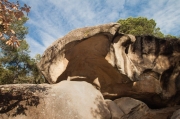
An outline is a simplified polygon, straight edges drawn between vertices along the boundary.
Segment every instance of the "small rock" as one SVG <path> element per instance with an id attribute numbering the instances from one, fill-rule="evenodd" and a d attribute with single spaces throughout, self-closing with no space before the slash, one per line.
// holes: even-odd
<path id="1" fill-rule="evenodd" d="M 121 118 L 124 114 L 122 111 L 117 105 L 114 101 L 110 100 L 105 100 L 105 101 L 108 106 L 109 111 L 110 109 L 111 115 L 111 119 L 121 119 Z"/>

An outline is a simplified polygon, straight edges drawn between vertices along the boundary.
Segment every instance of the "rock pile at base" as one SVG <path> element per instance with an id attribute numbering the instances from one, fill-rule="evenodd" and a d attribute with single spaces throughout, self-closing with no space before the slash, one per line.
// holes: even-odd
<path id="1" fill-rule="evenodd" d="M 153 119 L 166 119 L 172 117 L 172 119 L 176 119 L 179 115 L 180 106 L 176 106 L 159 109 L 150 109 L 144 102 L 129 97 L 125 97 L 119 98 L 115 100 L 104 99 L 100 91 L 90 84 L 86 82 L 74 81 L 63 81 L 59 83 L 51 85 L 47 84 L 43 84 L 37 85 L 33 84 L 1 85 L 0 88 L 1 93 L 0 96 L 0 119 L 146 119 L 144 118 Z"/>

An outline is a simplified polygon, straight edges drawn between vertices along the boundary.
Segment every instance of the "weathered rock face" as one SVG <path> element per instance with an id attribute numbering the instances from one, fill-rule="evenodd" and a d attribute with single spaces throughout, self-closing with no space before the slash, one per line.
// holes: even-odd
<path id="1" fill-rule="evenodd" d="M 38 65 L 39 69 L 41 70 L 43 74 L 49 82 L 49 83 L 53 83 L 57 82 L 58 77 L 60 77 L 60 75 L 63 75 L 66 68 L 72 58 L 75 58 L 81 55 L 83 55 L 91 52 L 94 56 L 97 55 L 102 55 L 101 57 L 105 56 L 109 49 L 110 43 L 112 40 L 112 38 L 115 34 L 119 28 L 119 24 L 115 23 L 110 23 L 112 24 L 108 24 L 92 27 L 88 27 L 77 29 L 72 31 L 62 38 L 61 38 L 56 41 L 50 46 L 47 48 L 42 57 L 42 59 L 40 63 Z M 87 42 L 91 44 L 83 43 L 90 37 L 91 37 L 98 34 L 103 34 L 99 37 L 101 37 L 100 41 L 95 39 L 93 42 L 95 43 L 91 43 L 92 39 Z M 86 50 L 85 52 L 81 51 L 79 55 L 77 55 L 77 52 L 79 51 L 74 51 L 75 50 L 79 49 L 77 48 L 73 48 L 78 44 L 79 44 L 82 43 L 86 44 L 80 49 L 82 50 Z M 94 48 L 95 48 L 94 51 L 98 50 L 102 50 L 101 51 L 97 51 L 97 53 L 95 53 L 92 51 L 90 51 Z M 102 48 L 99 48 L 100 42 L 104 42 L 101 45 Z M 71 57 L 73 50 L 74 52 L 75 54 L 72 56 Z M 61 79 L 61 80 L 65 80 L 68 78 L 63 78 L 65 79 Z M 89 54 L 89 59 L 91 55 L 92 54 Z M 80 45 L 80 46 L 81 47 L 83 45 Z M 105 40 L 102 39 L 105 38 Z M 90 48 L 89 49 L 89 50 L 86 49 Z M 97 47 L 96 45 L 97 43 Z"/>
<path id="2" fill-rule="evenodd" d="M 105 98 L 115 99 L 116 98 L 126 96 L 131 97 L 142 100 L 146 102 L 150 105 L 156 105 L 159 107 L 163 107 L 169 105 L 180 104 L 180 99 L 178 95 L 180 87 L 180 74 L 179 76 L 180 69 L 179 65 L 180 57 L 180 42 L 176 39 L 167 40 L 163 39 L 159 39 L 152 36 L 135 36 L 126 34 L 118 33 L 118 29 L 120 28 L 120 24 L 112 23 L 93 27 L 88 27 L 79 29 L 72 31 L 68 34 L 62 38 L 56 41 L 45 51 L 39 64 L 37 65 L 42 72 L 47 80 L 51 83 L 57 83 L 63 80 L 78 81 L 86 81 L 96 86 L 102 93 Z"/>
<path id="3" fill-rule="evenodd" d="M 102 94 L 92 86 L 92 85 L 85 82 L 77 82 L 63 81 L 63 82 L 53 85 L 42 84 L 40 85 L 14 85 L 0 86 L 0 118 L 3 119 L 110 119 L 111 116 L 109 111 L 104 101 Z"/>
<path id="4" fill-rule="evenodd" d="M 160 39 L 150 36 L 139 36 L 128 38 L 128 36 L 120 36 L 120 35 L 115 38 L 113 45 L 116 59 L 115 63 L 118 68 L 118 70 L 127 75 L 132 81 L 145 80 L 150 78 L 151 79 L 156 79 L 160 81 L 162 90 L 163 90 L 163 97 L 171 97 L 171 96 L 176 94 L 176 89 L 178 89 L 180 85 L 178 82 L 180 81 L 180 73 L 179 75 L 180 67 L 180 63 L 179 65 L 180 57 L 180 41 L 177 39 L 166 40 L 164 39 Z"/>

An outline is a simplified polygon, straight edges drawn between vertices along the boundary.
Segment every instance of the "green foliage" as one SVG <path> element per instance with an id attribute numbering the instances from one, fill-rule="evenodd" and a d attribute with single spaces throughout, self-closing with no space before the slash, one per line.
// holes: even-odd
<path id="1" fill-rule="evenodd" d="M 170 35 L 170 34 L 166 35 L 165 34 L 165 38 L 178 38 L 178 37 Z"/>
<path id="2" fill-rule="evenodd" d="M 117 22 L 121 24 L 120 32 L 128 34 L 139 35 L 153 35 L 157 37 L 162 37 L 160 38 L 164 37 L 164 34 L 161 32 L 159 27 L 156 27 L 156 22 L 152 19 L 148 20 L 147 18 L 143 17 L 134 18 L 131 17 L 126 19 L 121 19 Z"/>
<path id="3" fill-rule="evenodd" d="M 12 24 L 11 24 L 10 28 L 14 31 L 15 31 L 16 34 L 15 34 L 18 40 L 19 39 L 20 40 L 25 38 L 25 35 L 28 34 L 28 28 L 23 25 L 29 20 L 27 17 L 22 17 L 21 20 L 18 20 L 16 21 Z"/>
<path id="4" fill-rule="evenodd" d="M 13 80 L 10 79 L 13 79 L 12 74 L 13 74 L 10 70 L 6 69 L 4 67 L 3 68 L 1 64 L 0 66 L 0 73 L 1 71 L 0 76 L 0 84 L 9 84 L 13 83 Z"/>
<path id="5" fill-rule="evenodd" d="M 44 82 L 44 78 L 43 77 L 38 70 L 37 66 L 36 65 L 37 61 L 40 60 L 40 55 L 38 55 L 38 59 L 32 59 L 29 55 L 29 46 L 25 40 L 24 39 L 21 43 L 20 47 L 16 48 L 11 47 L 7 45 L 6 44 L 6 49 L 9 49 L 7 50 L 2 50 L 3 54 L 3 55 L 0 59 L 1 63 L 1 67 L 2 73 L 1 72 L 0 82 L 1 84 L 14 83 L 42 83 Z"/>

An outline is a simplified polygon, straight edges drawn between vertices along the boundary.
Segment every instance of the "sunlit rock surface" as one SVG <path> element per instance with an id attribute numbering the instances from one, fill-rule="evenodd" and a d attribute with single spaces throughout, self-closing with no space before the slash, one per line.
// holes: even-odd
<path id="1" fill-rule="evenodd" d="M 0 86 L 0 92 L 1 90 L 0 99 L 0 119 L 110 119 L 111 116 L 106 104 L 105 105 L 104 99 L 101 93 L 97 90 L 92 85 L 85 82 L 79 82 L 62 81 L 62 82 L 57 84 L 51 85 L 44 84 L 36 85 L 25 85 L 27 84 L 21 85 L 12 85 Z"/>

